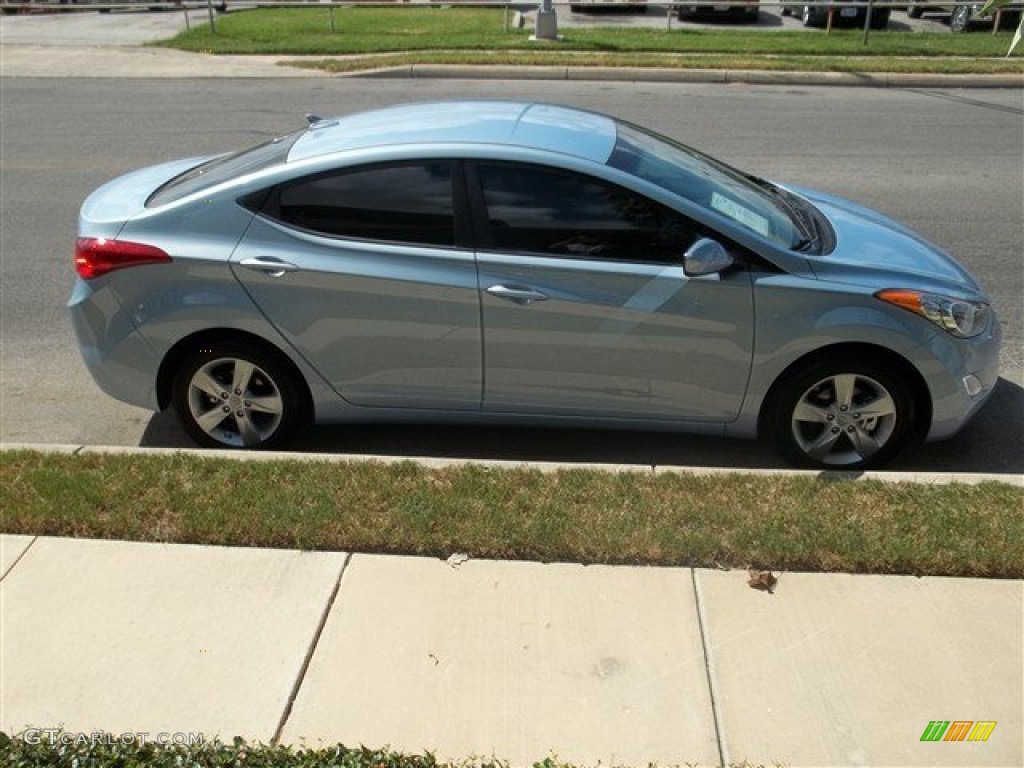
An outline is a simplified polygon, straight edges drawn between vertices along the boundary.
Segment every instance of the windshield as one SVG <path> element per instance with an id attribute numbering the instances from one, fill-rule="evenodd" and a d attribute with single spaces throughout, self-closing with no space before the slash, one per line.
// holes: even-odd
<path id="1" fill-rule="evenodd" d="M 267 141 L 245 150 L 215 158 L 199 165 L 165 183 L 155 191 L 146 202 L 147 207 L 167 204 L 191 194 L 243 175 L 285 162 L 292 145 L 304 131 L 299 131 L 294 133 Z"/>
<path id="2" fill-rule="evenodd" d="M 608 164 L 661 187 L 713 211 L 786 248 L 799 248 L 808 241 L 808 233 L 789 211 L 785 197 L 779 197 L 767 182 L 756 183 L 749 177 L 703 154 L 627 123 L 617 123 L 618 139 Z"/>

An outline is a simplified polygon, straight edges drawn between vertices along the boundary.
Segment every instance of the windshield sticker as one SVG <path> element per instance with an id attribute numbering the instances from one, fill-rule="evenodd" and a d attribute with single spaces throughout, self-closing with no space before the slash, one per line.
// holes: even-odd
<path id="1" fill-rule="evenodd" d="M 712 208 L 766 237 L 770 237 L 770 223 L 768 219 L 741 205 L 730 198 L 713 191 L 711 202 Z"/>

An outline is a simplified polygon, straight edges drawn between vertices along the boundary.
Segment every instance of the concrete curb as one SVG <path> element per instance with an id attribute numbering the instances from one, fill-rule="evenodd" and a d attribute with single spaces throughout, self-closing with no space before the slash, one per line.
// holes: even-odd
<path id="1" fill-rule="evenodd" d="M 862 472 L 743 468 L 632 464 L 609 464 L 574 462 L 540 462 L 457 458 L 292 452 L 282 451 L 244 451 L 205 449 L 122 446 L 97 446 L 70 444 L 0 443 L 0 451 L 26 450 L 41 453 L 72 455 L 138 455 L 161 456 L 188 455 L 202 458 L 238 461 L 294 461 L 336 463 L 376 462 L 386 464 L 411 462 L 427 468 L 438 469 L 462 466 L 472 466 L 509 469 L 516 468 L 550 472 L 577 469 L 585 469 L 612 472 L 628 472 L 706 476 L 737 474 L 756 476 L 804 477 L 835 482 L 870 480 L 889 483 L 912 483 L 933 485 L 962 484 L 974 485 L 989 482 L 996 482 L 1024 488 L 1024 475 L 982 473 L 866 471 Z"/>
<path id="2" fill-rule="evenodd" d="M 1018 75 L 972 75 L 913 73 L 862 73 L 753 70 L 687 69 L 631 67 L 534 66 L 487 65 L 483 66 L 423 64 L 414 64 L 341 74 L 350 78 L 528 80 L 544 80 L 710 84 L 797 85 L 903 88 L 911 87 L 930 88 L 1024 88 L 1024 80 Z"/>

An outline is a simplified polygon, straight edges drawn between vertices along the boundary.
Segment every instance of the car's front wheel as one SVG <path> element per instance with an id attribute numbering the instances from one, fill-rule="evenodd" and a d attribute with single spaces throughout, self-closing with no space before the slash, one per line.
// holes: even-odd
<path id="1" fill-rule="evenodd" d="M 185 429 L 196 442 L 211 447 L 258 449 L 276 446 L 292 435 L 305 421 L 302 391 L 294 373 L 277 358 L 254 346 L 232 343 L 204 349 L 185 360 L 178 372 L 173 385 L 173 404 Z"/>
<path id="2" fill-rule="evenodd" d="M 816 363 L 800 370 L 783 382 L 774 399 L 771 414 L 771 429 L 782 453 L 797 465 L 840 470 L 862 469 L 883 464 L 899 452 L 913 433 L 914 411 L 913 401 L 908 385 L 889 369 L 865 360 L 837 360 Z"/>

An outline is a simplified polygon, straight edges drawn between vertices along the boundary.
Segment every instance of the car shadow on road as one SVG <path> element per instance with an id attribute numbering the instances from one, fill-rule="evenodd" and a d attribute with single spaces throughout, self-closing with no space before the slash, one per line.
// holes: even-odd
<path id="1" fill-rule="evenodd" d="M 538 428 L 458 426 L 414 426 L 358 424 L 317 426 L 308 430 L 289 449 L 297 453 L 326 453 L 349 455 L 427 457 L 606 464 L 667 465 L 745 469 L 777 468 L 785 466 L 768 441 L 751 441 L 657 432 Z M 907 451 L 887 468 L 896 471 L 937 471 L 1006 474 L 1024 474 L 1024 389 L 1002 378 L 989 401 L 968 426 L 952 440 L 921 445 Z M 195 447 L 170 411 L 155 415 L 148 424 L 140 443 L 144 447 Z"/>

